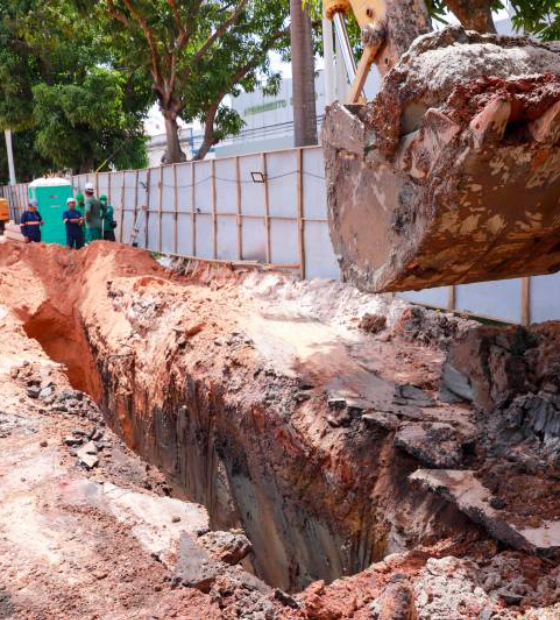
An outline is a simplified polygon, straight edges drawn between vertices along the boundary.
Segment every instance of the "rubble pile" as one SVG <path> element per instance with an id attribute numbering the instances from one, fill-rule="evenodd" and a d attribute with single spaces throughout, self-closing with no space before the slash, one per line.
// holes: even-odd
<path id="1" fill-rule="evenodd" d="M 0 294 L 13 332 L 22 343 L 6 354 L 16 360 L 7 382 L 0 376 L 0 389 L 18 389 L 33 416 L 33 428 L 56 425 L 58 438 L 41 450 L 61 449 L 62 460 L 79 480 L 64 481 L 63 504 L 76 514 L 95 514 L 135 533 L 155 562 L 165 567 L 164 591 L 200 597 L 221 617 L 316 619 L 416 617 L 430 619 L 547 617 L 559 600 L 560 530 L 560 466 L 555 425 L 560 327 L 554 323 L 528 328 L 483 326 L 476 322 L 410 306 L 401 301 L 367 295 L 340 283 L 296 281 L 283 275 L 200 267 L 181 275 L 160 266 L 144 251 L 98 242 L 78 254 L 56 247 L 0 247 Z M 55 315 L 62 335 L 76 344 L 72 354 L 50 337 L 41 356 L 51 365 L 22 362 L 21 352 L 27 347 L 39 356 L 43 323 Z M 91 389 L 87 395 L 61 378 L 67 374 Z M 131 464 L 128 447 L 148 463 Z M 42 285 L 22 287 L 14 295 L 13 284 L 23 281 Z"/>

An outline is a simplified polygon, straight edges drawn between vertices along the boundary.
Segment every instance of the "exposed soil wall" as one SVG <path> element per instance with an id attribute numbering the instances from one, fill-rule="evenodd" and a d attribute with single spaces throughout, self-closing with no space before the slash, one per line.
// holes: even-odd
<path id="1" fill-rule="evenodd" d="M 24 264 L 14 269 L 14 278 L 21 268 L 33 270 L 32 277 L 41 282 L 42 290 L 27 290 L 15 304 L 29 336 L 37 338 L 52 359 L 66 364 L 72 384 L 91 393 L 106 413 L 109 424 L 125 439 L 128 445 L 167 473 L 178 491 L 208 507 L 214 527 L 221 528 L 242 525 L 253 543 L 255 571 L 270 583 L 288 589 L 299 589 L 320 578 L 329 582 L 342 575 L 355 573 L 388 553 L 401 550 L 420 541 L 435 539 L 472 526 L 450 504 L 411 486 L 407 476 L 419 466 L 413 458 L 395 450 L 393 430 L 371 424 L 352 413 L 350 419 L 332 422 L 339 405 L 328 402 L 329 363 L 336 363 L 336 351 L 316 351 L 309 376 L 286 369 L 282 350 L 264 356 L 250 336 L 255 304 L 238 294 L 244 276 L 225 273 L 201 274 L 186 278 L 172 277 L 141 251 L 99 245 L 73 256 L 58 248 L 19 249 Z M 259 336 L 267 343 L 275 339 L 274 333 Z M 297 329 L 296 320 L 287 330 Z M 387 382 L 382 389 L 395 389 Z"/>
<path id="2" fill-rule="evenodd" d="M 557 558 L 555 510 L 560 487 L 554 420 L 544 433 L 531 431 L 535 416 L 515 417 L 511 407 L 533 389 L 550 403 L 556 360 L 551 342 L 560 332 L 551 325 L 523 337 L 508 329 L 481 329 L 467 322 L 359 293 L 350 287 L 333 283 L 298 283 L 283 276 L 197 267 L 180 276 L 158 266 L 147 253 L 113 244 L 96 243 L 86 250 L 72 253 L 57 247 L 0 246 L 0 293 L 2 301 L 53 359 L 66 365 L 72 381 L 94 395 L 112 428 L 139 454 L 166 473 L 175 496 L 184 496 L 206 505 L 214 528 L 243 527 L 253 546 L 252 560 L 245 565 L 272 585 L 296 592 L 315 582 L 300 598 L 305 618 L 369 617 L 369 604 L 385 593 L 389 607 L 400 597 L 423 610 L 420 618 L 450 617 L 451 602 L 434 616 L 439 593 L 419 604 L 433 580 L 458 579 L 473 610 L 493 604 L 508 574 L 540 552 L 549 558 L 533 570 L 552 574 L 546 596 L 522 582 L 509 604 L 554 599 Z M 489 578 L 482 568 L 500 557 L 497 544 L 519 549 L 504 565 L 503 576 Z M 389 577 L 402 571 L 419 586 L 395 586 Z M 472 594 L 476 584 L 495 594 Z M 349 581 L 334 581 L 355 573 L 361 574 Z M 522 367 L 525 380 L 514 382 Z"/>

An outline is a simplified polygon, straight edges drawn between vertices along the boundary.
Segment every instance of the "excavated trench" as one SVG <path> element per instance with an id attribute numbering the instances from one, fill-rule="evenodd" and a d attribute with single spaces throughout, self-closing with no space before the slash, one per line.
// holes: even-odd
<path id="1" fill-rule="evenodd" d="M 476 540 L 485 546 L 493 538 L 526 554 L 557 546 L 540 524 L 551 524 L 560 507 L 560 476 L 542 474 L 546 467 L 556 472 L 556 421 L 560 419 L 560 397 L 553 396 L 557 380 L 557 327 L 528 333 L 496 328 L 474 329 L 459 337 L 460 321 L 397 308 L 400 319 L 390 319 L 395 306 L 336 283 L 298 283 L 280 276 L 239 274 L 211 268 L 182 276 L 165 271 L 143 252 L 96 243 L 83 252 L 67 253 L 62 248 L 27 248 L 10 252 L 0 247 L 0 292 L 2 303 L 19 317 L 28 336 L 37 340 L 50 358 L 65 365 L 71 385 L 90 394 L 103 411 L 109 426 L 141 457 L 164 472 L 175 495 L 207 507 L 213 529 L 243 528 L 254 548 L 246 567 L 269 584 L 294 593 L 319 580 L 329 583 L 342 576 L 356 574 L 390 554 L 438 546 L 442 540 L 459 541 L 460 554 Z M 483 415 L 476 415 L 473 406 L 439 389 L 444 384 L 476 403 Z M 375 311 L 359 331 L 353 318 L 369 304 Z M 437 343 L 442 339 L 459 343 L 445 353 Z M 476 503 L 464 505 L 465 496 Z M 519 450 L 519 437 L 527 437 Z M 544 432 L 541 411 L 546 413 Z"/>
<path id="2" fill-rule="evenodd" d="M 312 429 L 318 418 L 333 413 L 321 398 L 320 409 L 310 410 L 311 437 L 302 437 L 303 427 L 291 424 L 295 408 L 315 400 L 312 381 L 285 377 L 271 368 L 237 369 L 238 378 L 230 367 L 221 380 L 177 365 L 175 357 L 193 346 L 183 339 L 171 345 L 163 340 L 152 354 L 154 368 L 147 367 L 131 349 L 102 346 L 98 325 L 73 305 L 71 310 L 54 297 L 32 311 L 19 312 L 27 335 L 37 340 L 51 359 L 65 365 L 72 387 L 89 393 L 99 405 L 112 429 L 149 463 L 157 466 L 167 475 L 175 496 L 203 504 L 208 509 L 213 529 L 244 528 L 255 550 L 244 566 L 271 585 L 295 592 L 320 579 L 329 583 L 341 576 L 358 573 L 387 554 L 409 548 L 419 541 L 428 541 L 478 530 L 467 518 L 445 501 L 410 484 L 408 477 L 419 465 L 415 459 L 395 447 L 393 431 L 356 422 L 342 423 L 335 439 Z M 252 387 L 252 398 L 230 398 L 232 384 L 241 381 Z M 152 372 L 163 398 L 156 403 L 146 374 Z M 192 341 L 199 328 L 197 324 L 188 337 Z M 164 367 L 157 366 L 162 358 Z"/>

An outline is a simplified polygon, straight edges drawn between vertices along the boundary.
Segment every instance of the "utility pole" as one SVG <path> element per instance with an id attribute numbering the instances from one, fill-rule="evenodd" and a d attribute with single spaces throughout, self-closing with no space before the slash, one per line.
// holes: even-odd
<path id="1" fill-rule="evenodd" d="M 6 147 L 8 162 L 9 171 L 10 185 L 14 185 L 17 183 L 15 169 L 13 153 L 12 142 L 12 134 L 11 130 L 5 130 L 5 137 Z"/>

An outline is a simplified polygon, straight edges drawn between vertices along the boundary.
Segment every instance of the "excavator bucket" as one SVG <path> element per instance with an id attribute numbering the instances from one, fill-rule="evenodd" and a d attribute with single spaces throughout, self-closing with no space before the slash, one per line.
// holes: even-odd
<path id="1" fill-rule="evenodd" d="M 556 272 L 560 269 L 560 47 L 556 44 L 543 45 L 524 38 L 479 34 L 454 27 L 419 37 L 397 65 L 384 77 L 380 94 L 368 105 L 344 106 L 337 103 L 328 109 L 322 132 L 325 160 L 331 237 L 345 278 L 365 290 L 376 292 L 400 291 Z"/>

